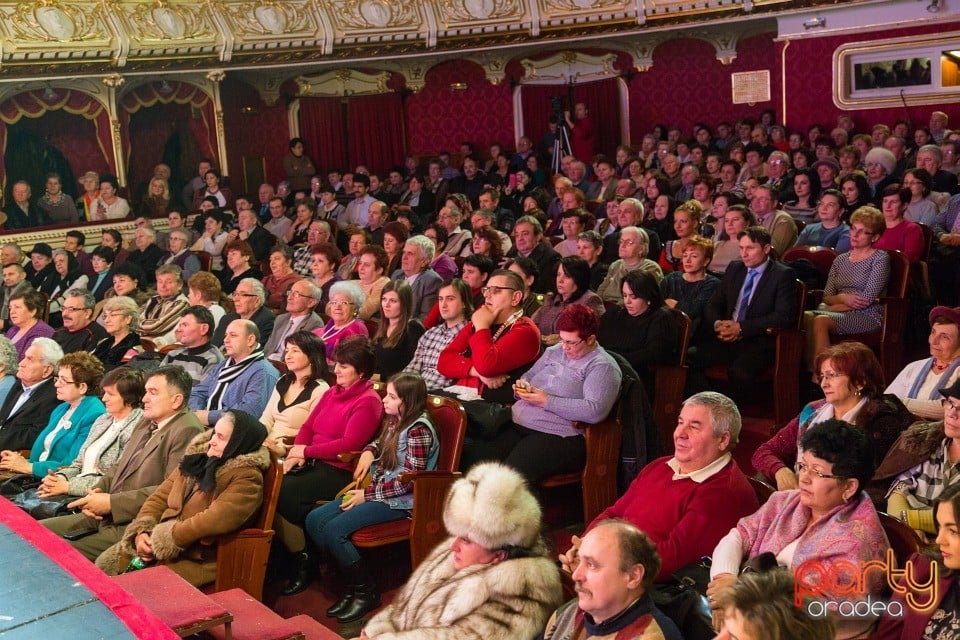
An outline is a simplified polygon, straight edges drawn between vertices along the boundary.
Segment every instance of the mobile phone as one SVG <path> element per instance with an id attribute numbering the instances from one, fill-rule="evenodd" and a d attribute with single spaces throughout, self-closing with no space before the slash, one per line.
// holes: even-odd
<path id="1" fill-rule="evenodd" d="M 518 182 L 517 176 L 514 172 L 509 175 L 509 179 L 508 184 L 510 188 L 514 188 L 517 186 Z"/>

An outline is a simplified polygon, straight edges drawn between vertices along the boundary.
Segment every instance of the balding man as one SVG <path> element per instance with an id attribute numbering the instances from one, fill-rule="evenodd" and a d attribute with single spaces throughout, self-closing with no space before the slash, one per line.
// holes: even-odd
<path id="1" fill-rule="evenodd" d="M 681 640 L 682 636 L 676 626 L 654 603 L 649 592 L 660 569 L 661 561 L 655 545 L 649 537 L 632 524 L 620 519 L 611 519 L 600 522 L 583 538 L 580 548 L 581 562 L 573 573 L 577 597 L 560 607 L 549 620 L 540 640 L 548 640 L 626 637 L 642 640 L 647 639 Z"/>
<path id="2" fill-rule="evenodd" d="M 262 415 L 280 374 L 265 358 L 259 343 L 260 335 L 257 325 L 248 320 L 238 319 L 230 322 L 226 329 L 223 341 L 223 351 L 226 359 L 215 367 L 191 392 L 188 404 L 202 424 L 212 426 L 220 419 L 224 410 L 241 410 L 256 416 Z"/>
<path id="3" fill-rule="evenodd" d="M 283 359 L 286 339 L 291 335 L 299 331 L 312 331 L 317 328 L 323 327 L 324 322 L 315 311 L 323 293 L 320 288 L 308 280 L 303 279 L 294 283 L 286 293 L 286 313 L 279 315 L 276 319 L 274 329 L 269 339 L 264 346 L 264 352 L 267 358 Z"/>
<path id="4" fill-rule="evenodd" d="M 258 327 L 260 340 L 268 341 L 274 329 L 276 317 L 265 305 L 267 297 L 267 291 L 261 282 L 254 278 L 244 278 L 238 284 L 232 296 L 236 312 L 225 315 L 218 324 L 211 341 L 216 346 L 222 346 L 226 329 L 231 322 L 238 319 L 250 320 Z"/>

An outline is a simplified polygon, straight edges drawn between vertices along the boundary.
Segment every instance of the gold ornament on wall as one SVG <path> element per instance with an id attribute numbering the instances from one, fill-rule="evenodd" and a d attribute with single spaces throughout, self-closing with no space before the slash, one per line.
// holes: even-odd
<path id="1" fill-rule="evenodd" d="M 7 14 L 8 26 L 15 38 L 30 41 L 44 41 L 71 42 L 96 39 L 106 39 L 110 37 L 101 20 L 97 3 L 63 3 L 45 0 L 38 2 L 19 3 L 12 15 Z"/>

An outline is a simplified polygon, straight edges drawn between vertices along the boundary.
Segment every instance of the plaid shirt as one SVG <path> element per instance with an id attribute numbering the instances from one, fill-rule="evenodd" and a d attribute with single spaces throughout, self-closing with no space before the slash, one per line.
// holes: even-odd
<path id="1" fill-rule="evenodd" d="M 312 246 L 306 245 L 295 249 L 294 254 L 292 267 L 295 272 L 305 277 L 312 277 L 312 272 L 311 268 L 312 260 Z"/>
<path id="2" fill-rule="evenodd" d="M 407 452 L 403 464 L 402 472 L 409 472 L 426 470 L 429 456 L 434 440 L 433 432 L 426 425 L 416 423 L 408 429 L 407 438 Z M 411 492 L 413 488 L 413 482 L 404 483 L 397 479 L 388 481 L 383 478 L 389 470 L 382 469 L 381 465 L 377 464 L 373 467 L 372 482 L 364 491 L 365 500 L 385 502 L 389 498 L 398 497 Z M 379 440 L 365 447 L 364 451 L 370 451 L 377 455 L 379 450 Z"/>
<path id="3" fill-rule="evenodd" d="M 441 389 L 451 385 L 456 381 L 440 374 L 437 370 L 437 364 L 441 351 L 449 345 L 466 324 L 467 320 L 465 319 L 452 327 L 448 327 L 444 321 L 425 332 L 418 342 L 414 355 L 410 363 L 405 367 L 404 372 L 410 372 L 419 373 L 425 382 L 427 389 Z"/>
<path id="4" fill-rule="evenodd" d="M 934 501 L 946 487 L 956 483 L 960 477 L 960 461 L 951 466 L 947 454 L 951 439 L 947 438 L 943 440 L 940 447 L 924 462 L 906 471 L 895 479 L 887 495 L 896 492 L 903 494 L 912 508 L 917 509 L 931 508 Z"/>

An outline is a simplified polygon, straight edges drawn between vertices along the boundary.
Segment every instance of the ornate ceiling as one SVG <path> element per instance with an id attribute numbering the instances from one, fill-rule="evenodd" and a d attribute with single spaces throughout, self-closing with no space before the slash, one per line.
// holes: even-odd
<path id="1" fill-rule="evenodd" d="M 35 0 L 19 2 L 0 2 L 0 79 L 38 79 L 84 75 L 125 74 L 238 68 L 255 69 L 297 66 L 309 71 L 360 60 L 390 61 L 400 57 L 488 51 L 503 47 L 543 46 L 551 41 L 621 33 L 635 40 L 644 34 L 710 23 L 731 28 L 730 20 L 744 21 L 814 6 L 838 4 L 838 0 L 104 0 Z M 847 0 L 847 6 L 871 0 Z"/>

